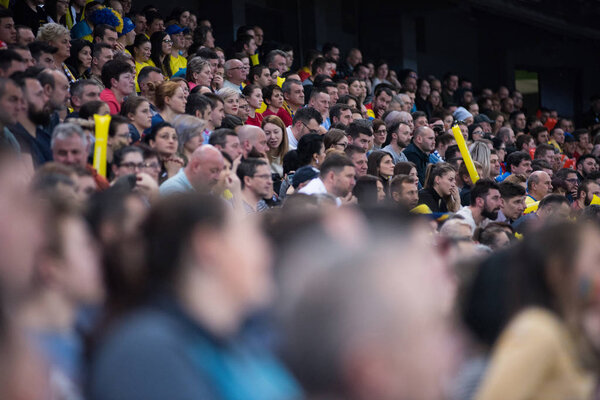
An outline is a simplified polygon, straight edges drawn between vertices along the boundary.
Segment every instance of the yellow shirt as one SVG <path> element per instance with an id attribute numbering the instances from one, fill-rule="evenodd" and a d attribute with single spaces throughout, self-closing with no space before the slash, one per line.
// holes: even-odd
<path id="1" fill-rule="evenodd" d="M 140 93 L 140 89 L 137 80 L 139 74 L 142 68 L 143 69 L 144 67 L 153 66 L 155 65 L 151 64 L 153 65 L 150 64 L 151 60 L 148 61 L 150 62 L 140 63 L 136 61 L 135 60 L 136 77 L 135 75 L 136 87 L 136 92 Z"/>
<path id="2" fill-rule="evenodd" d="M 486 373 L 475 397 L 476 400 L 562 400 L 566 399 L 575 400 L 591 399 L 594 388 L 594 378 L 592 373 L 581 368 L 574 341 L 565 324 L 554 314 L 544 309 L 536 307 L 529 307 L 517 314 L 501 334 L 493 350 Z"/>
<path id="3" fill-rule="evenodd" d="M 179 54 L 176 58 L 171 55 L 170 60 L 170 65 L 172 74 L 174 75 L 181 69 L 183 69 L 187 68 L 187 59 Z"/>

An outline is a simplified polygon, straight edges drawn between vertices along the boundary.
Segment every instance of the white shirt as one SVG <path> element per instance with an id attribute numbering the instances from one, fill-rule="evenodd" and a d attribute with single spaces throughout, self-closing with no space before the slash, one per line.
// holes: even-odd
<path id="1" fill-rule="evenodd" d="M 295 137 L 293 133 L 290 124 L 286 129 L 287 134 L 288 138 L 289 150 L 295 150 L 297 149 L 298 141 Z"/>
<path id="2" fill-rule="evenodd" d="M 320 178 L 316 178 L 311 180 L 308 184 L 297 192 L 300 193 L 309 195 L 322 194 L 326 194 L 331 196 L 333 195 L 329 194 L 323 182 Z M 338 207 L 342 204 L 340 197 L 335 197 L 336 203 Z"/>

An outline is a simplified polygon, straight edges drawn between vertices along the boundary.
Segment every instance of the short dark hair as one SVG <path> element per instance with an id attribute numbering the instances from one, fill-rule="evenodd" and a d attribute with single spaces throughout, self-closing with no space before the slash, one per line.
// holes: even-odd
<path id="1" fill-rule="evenodd" d="M 510 182 L 503 182 L 498 185 L 498 187 L 502 198 L 506 200 L 519 196 L 523 196 L 526 194 L 526 190 L 520 185 Z"/>
<path id="2" fill-rule="evenodd" d="M 100 53 L 101 53 L 103 49 L 107 49 L 111 51 L 112 52 L 113 50 L 111 46 L 109 44 L 105 43 L 95 43 L 92 49 L 92 57 L 93 57 L 97 58 Z"/>
<path id="3" fill-rule="evenodd" d="M 374 92 L 374 98 L 380 97 L 381 93 L 385 93 L 390 96 L 393 96 L 393 92 L 392 91 L 387 85 L 383 84 L 378 84 Z"/>
<path id="4" fill-rule="evenodd" d="M 531 157 L 530 156 L 527 152 L 521 151 L 517 151 L 512 153 L 506 157 L 507 170 L 512 173 L 512 169 L 510 168 L 514 165 L 517 166 L 522 163 L 520 162 L 527 161 L 531 161 Z"/>
<path id="5" fill-rule="evenodd" d="M 158 68 L 157 67 L 147 66 L 148 67 L 143 67 L 140 71 L 137 78 L 138 85 L 146 79 L 147 79 L 151 72 L 161 73 L 162 75 L 162 71 Z"/>
<path id="6" fill-rule="evenodd" d="M 189 95 L 187 101 L 185 109 L 185 113 L 191 115 L 195 116 L 196 112 L 199 111 L 203 114 L 209 106 L 212 108 L 210 100 L 205 96 L 198 93 L 194 93 Z"/>
<path id="7" fill-rule="evenodd" d="M 302 82 L 296 79 L 286 79 L 284 83 L 282 85 L 282 89 L 283 93 L 289 93 L 291 90 L 292 85 L 294 85 L 294 84 L 302 86 Z"/>
<path id="8" fill-rule="evenodd" d="M 114 152 L 113 159 L 113 164 L 117 166 L 120 166 L 125 155 L 131 153 L 139 153 L 143 158 L 144 154 L 144 150 L 138 146 L 126 146 L 122 148 L 121 148 Z"/>
<path id="9" fill-rule="evenodd" d="M 319 125 L 323 123 L 323 119 L 320 113 L 315 109 L 311 107 L 303 107 L 296 111 L 294 115 L 292 123 L 295 124 L 299 121 L 306 123 L 309 123 L 311 119 L 315 119 Z"/>
<path id="10" fill-rule="evenodd" d="M 156 11 L 150 10 L 146 12 L 145 15 L 147 21 L 147 25 L 149 26 L 156 20 L 164 20 L 163 16 L 158 12 Z"/>
<path id="11" fill-rule="evenodd" d="M 103 66 L 101 75 L 102 81 L 105 87 L 109 89 L 111 88 L 111 80 L 114 79 L 118 80 L 121 75 L 126 73 L 130 73 L 134 72 L 134 71 L 131 65 L 125 62 L 117 60 L 110 60 Z"/>
<path id="12" fill-rule="evenodd" d="M 480 179 L 472 186 L 470 194 L 470 199 L 471 205 L 475 204 L 477 198 L 485 198 L 489 194 L 490 190 L 494 189 L 499 190 L 498 184 L 490 179 Z"/>
<path id="13" fill-rule="evenodd" d="M 578 185 L 577 192 L 577 197 L 579 197 L 583 191 L 584 192 L 589 193 L 589 186 L 592 184 L 597 184 L 597 182 L 593 180 L 589 179 L 585 179 Z"/>
<path id="14" fill-rule="evenodd" d="M 564 195 L 554 194 L 550 194 L 545 197 L 539 202 L 538 209 L 542 209 L 549 205 L 556 204 L 558 205 L 565 204 L 569 205 L 569 202 Z"/>
<path id="15" fill-rule="evenodd" d="M 549 131 L 547 127 L 543 126 L 538 126 L 532 129 L 531 128 L 530 135 L 536 140 L 534 141 L 539 142 L 538 137 L 540 133 Z"/>
<path id="16" fill-rule="evenodd" d="M 340 154 L 335 153 L 329 155 L 325 160 L 322 165 L 320 171 L 320 175 L 323 176 L 327 175 L 331 171 L 338 172 L 347 166 L 355 168 L 353 163 L 348 156 Z"/>
<path id="17" fill-rule="evenodd" d="M 144 253 L 147 257 L 148 277 L 151 285 L 161 288 L 168 287 L 173 284 L 183 267 L 184 259 L 195 229 L 202 227 L 218 230 L 224 226 L 226 219 L 226 206 L 222 200 L 213 195 L 196 193 L 176 194 L 163 199 L 151 208 L 142 230 L 146 247 Z M 174 214 L 173 210 L 178 210 Z"/>
<path id="18" fill-rule="evenodd" d="M 238 137 L 237 133 L 233 129 L 221 128 L 213 131 L 210 136 L 208 143 L 214 146 L 218 146 L 223 147 L 226 145 L 226 136 L 233 136 Z"/>
<path id="19" fill-rule="evenodd" d="M 263 100 L 264 100 L 266 105 L 266 100 L 272 101 L 271 100 L 272 94 L 276 91 L 281 91 L 283 94 L 281 87 L 275 84 L 274 84 L 267 86 L 262 89 Z"/>
<path id="20" fill-rule="evenodd" d="M 532 161 L 532 171 L 542 171 L 546 169 L 548 169 L 552 170 L 552 167 L 546 160 L 542 159 L 536 159 Z"/>
<path id="21" fill-rule="evenodd" d="M 322 146 L 324 146 L 324 136 L 319 134 L 313 133 L 315 134 L 307 134 L 301 137 L 298 142 L 297 149 L 297 158 L 299 166 L 304 166 L 309 164 L 312 158 L 313 154 L 319 154 Z"/>
<path id="22" fill-rule="evenodd" d="M 351 157 L 355 154 L 357 153 L 364 154 L 366 153 L 366 150 L 363 148 L 352 144 L 348 144 L 345 150 L 345 154 L 349 157 Z"/>
<path id="23" fill-rule="evenodd" d="M 547 153 L 546 152 L 550 151 L 554 153 L 555 147 L 549 144 L 539 144 L 536 148 L 534 155 L 534 160 L 539 158 L 545 155 Z"/>
<path id="24" fill-rule="evenodd" d="M 237 127 L 242 126 L 244 125 L 244 121 L 240 120 L 242 119 L 235 115 L 226 114 L 222 120 L 221 127 L 223 128 L 234 129 Z"/>
<path id="25" fill-rule="evenodd" d="M 58 50 L 58 48 L 50 45 L 45 42 L 35 41 L 28 44 L 29 49 L 33 58 L 38 62 L 40 57 L 42 53 L 51 54 L 55 54 Z"/>
<path id="26" fill-rule="evenodd" d="M 218 54 L 213 50 L 209 48 L 205 47 L 204 47 L 196 51 L 196 56 L 198 56 L 202 58 L 207 60 L 214 59 L 218 59 Z"/>
<path id="27" fill-rule="evenodd" d="M 593 158 L 597 163 L 598 161 L 598 160 L 594 155 L 590 154 L 583 154 L 585 155 L 581 155 L 577 160 L 576 165 L 577 167 L 582 164 L 587 159 Z"/>
<path id="28" fill-rule="evenodd" d="M 106 31 L 111 31 L 116 33 L 117 32 L 116 28 L 110 25 L 106 24 L 99 24 L 94 27 L 93 34 L 93 38 L 94 42 L 97 37 L 103 39 Z"/>
<path id="29" fill-rule="evenodd" d="M 261 64 L 259 64 L 251 67 L 251 68 L 248 75 L 248 78 L 252 84 L 253 83 L 255 82 L 255 76 L 260 76 L 265 69 L 270 69 L 266 66 Z"/>
<path id="30" fill-rule="evenodd" d="M 24 60 L 20 54 L 12 50 L 4 50 L 0 52 L 0 68 L 5 72 L 9 70 L 11 66 L 13 61 L 20 62 L 24 62 Z"/>
<path id="31" fill-rule="evenodd" d="M 346 104 L 336 103 L 330 108 L 329 113 L 332 122 L 334 117 L 338 119 L 339 120 L 342 111 L 352 110 L 351 109 L 351 107 Z"/>
<path id="32" fill-rule="evenodd" d="M 390 192 L 399 192 L 401 189 L 403 184 L 407 183 L 410 184 L 415 184 L 414 179 L 411 177 L 407 175 L 403 174 L 399 174 L 394 176 L 390 183 Z"/>
<path id="33" fill-rule="evenodd" d="M 346 131 L 346 134 L 354 139 L 358 138 L 361 134 L 363 134 L 367 136 L 373 136 L 373 133 L 371 129 L 363 123 L 361 123 L 358 121 L 352 121 L 354 122 L 350 123 Z"/>
<path id="34" fill-rule="evenodd" d="M 120 115 L 113 115 L 111 118 L 109 125 L 109 129 L 108 136 L 110 137 L 114 137 L 118 126 L 124 124 L 129 124 L 129 120 L 125 117 Z"/>
<path id="35" fill-rule="evenodd" d="M 255 174 L 258 167 L 262 165 L 269 165 L 264 159 L 260 158 L 256 158 L 248 157 L 250 158 L 243 159 L 240 163 L 237 169 L 236 173 L 241 183 L 241 187 L 244 188 L 245 183 L 244 182 L 244 177 L 253 177 Z"/>

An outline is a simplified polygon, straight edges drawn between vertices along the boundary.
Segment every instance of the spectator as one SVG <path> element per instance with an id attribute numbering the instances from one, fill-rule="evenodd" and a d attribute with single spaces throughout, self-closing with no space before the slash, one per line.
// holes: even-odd
<path id="1" fill-rule="evenodd" d="M 419 191 L 419 204 L 425 204 L 434 213 L 456 212 L 460 207 L 460 199 L 456 182 L 456 171 L 452 166 L 446 163 L 439 163 L 432 166 L 431 170 L 424 188 Z"/>
<path id="2" fill-rule="evenodd" d="M 133 68 L 128 63 L 116 60 L 113 60 L 106 63 L 102 69 L 102 82 L 105 88 L 100 94 L 100 99 L 109 105 L 110 113 L 114 115 L 119 113 L 123 102 L 126 97 L 135 91 L 135 74 Z"/>
<path id="3" fill-rule="evenodd" d="M 425 171 L 429 159 L 429 155 L 435 148 L 435 135 L 432 129 L 428 127 L 421 127 L 416 129 L 415 129 L 412 141 L 403 152 L 407 159 L 416 165 L 419 181 L 422 185 L 425 183 Z"/>

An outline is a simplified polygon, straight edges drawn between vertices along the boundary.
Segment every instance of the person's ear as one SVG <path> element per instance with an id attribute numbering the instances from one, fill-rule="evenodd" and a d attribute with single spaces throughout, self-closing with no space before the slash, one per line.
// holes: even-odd
<path id="1" fill-rule="evenodd" d="M 45 84 L 47 85 L 44 85 L 43 89 L 46 96 L 50 96 L 50 95 L 52 92 L 52 88 L 50 84 Z"/>
<path id="2" fill-rule="evenodd" d="M 400 195 L 401 194 L 397 192 L 393 192 L 391 193 L 393 201 L 396 202 L 400 202 L 401 198 Z"/>

